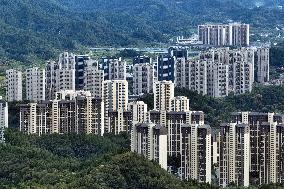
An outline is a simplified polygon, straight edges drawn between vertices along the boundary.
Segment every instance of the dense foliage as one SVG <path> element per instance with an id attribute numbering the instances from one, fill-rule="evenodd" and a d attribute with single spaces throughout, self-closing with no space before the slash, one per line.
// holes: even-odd
<path id="1" fill-rule="evenodd" d="M 174 36 L 183 35 L 188 36 L 192 31 L 196 31 L 196 25 L 207 22 L 217 22 L 240 21 L 250 23 L 256 32 L 262 32 L 263 28 L 274 28 L 279 25 L 283 24 L 284 11 L 276 9 L 260 8 L 248 9 L 235 3 L 226 3 L 215 0 L 193 0 L 183 1 L 161 0 L 138 0 L 134 1 L 124 0 L 111 0 L 107 1 L 103 0 L 80 0 L 80 3 L 76 0 L 2 0 L 0 6 L 0 52 L 1 62 L 8 62 L 6 58 L 31 63 L 36 63 L 40 60 L 53 58 L 58 51 L 69 50 L 76 50 L 85 49 L 82 47 L 109 46 L 133 46 L 156 45 L 162 42 L 168 42 L 168 39 Z"/>
<path id="2" fill-rule="evenodd" d="M 271 66 L 280 67 L 284 67 L 284 43 L 282 43 L 278 45 L 271 48 L 270 53 L 270 59 L 271 63 L 270 61 Z"/>
<path id="3" fill-rule="evenodd" d="M 138 155 L 129 152 L 129 136 L 125 134 L 115 136 L 110 134 L 103 137 L 92 135 L 52 135 L 40 137 L 22 134 L 13 130 L 7 130 L 6 135 L 6 145 L 0 144 L 0 188 L 98 188 L 127 188 L 131 189 L 136 188 L 166 188 L 170 189 L 175 188 L 211 188 L 206 184 L 199 184 L 195 182 L 184 182 L 161 169 L 157 163 L 151 162 Z"/>
<path id="4" fill-rule="evenodd" d="M 197 111 L 204 111 L 206 115 L 205 119 L 210 125 L 214 127 L 218 127 L 221 122 L 225 122 L 229 120 L 230 112 L 239 111 L 250 111 L 271 112 L 284 113 L 284 87 L 274 86 L 264 86 L 260 87 L 255 87 L 251 94 L 249 93 L 237 96 L 231 95 L 225 98 L 214 98 L 204 95 L 205 96 L 199 95 L 197 92 L 184 89 L 175 88 L 175 96 L 188 96 L 190 103 L 190 109 Z M 141 100 L 148 104 L 149 109 L 153 109 L 153 95 L 148 95 L 140 99 Z"/>

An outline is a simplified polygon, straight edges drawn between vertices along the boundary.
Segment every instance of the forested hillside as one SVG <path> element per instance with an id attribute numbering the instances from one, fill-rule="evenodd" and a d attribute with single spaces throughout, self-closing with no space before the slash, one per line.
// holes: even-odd
<path id="1" fill-rule="evenodd" d="M 261 8 L 255 9 L 248 9 L 235 3 L 226 3 L 215 0 L 141 0 L 134 1 L 122 0 L 111 0 L 109 1 L 97 0 L 2 0 L 0 6 L 0 52 L 1 62 L 5 61 L 5 57 L 11 59 L 29 63 L 51 58 L 59 51 L 80 49 L 84 47 L 107 46 L 150 46 L 168 42 L 169 38 L 179 35 L 187 35 L 196 30 L 196 25 L 208 22 L 216 22 L 241 21 L 252 24 L 252 28 L 256 28 L 275 27 L 278 23 L 283 24 L 283 10 L 278 10 Z"/>
<path id="2" fill-rule="evenodd" d="M 156 163 L 151 162 L 138 155 L 129 152 L 129 136 L 122 134 L 117 136 L 109 135 L 103 137 L 91 135 L 52 135 L 39 137 L 24 135 L 16 131 L 8 130 L 6 133 L 6 145 L 0 144 L 0 189 L 11 188 L 82 188 L 127 189 L 134 189 L 157 188 L 171 189 L 176 188 L 183 189 L 214 188 L 206 184 L 199 184 L 195 182 L 185 182 L 169 174 Z"/>

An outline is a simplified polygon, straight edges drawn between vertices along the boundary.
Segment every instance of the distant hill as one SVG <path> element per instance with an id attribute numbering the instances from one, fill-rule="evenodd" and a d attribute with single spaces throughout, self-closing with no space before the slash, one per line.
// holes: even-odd
<path id="1" fill-rule="evenodd" d="M 4 57 L 29 63 L 39 60 L 52 58 L 57 51 L 68 50 L 73 50 L 81 47 L 110 46 L 145 46 L 154 45 L 167 42 L 169 38 L 179 35 L 189 35 L 192 31 L 196 31 L 196 25 L 207 22 L 217 22 L 240 21 L 250 23 L 255 27 L 273 26 L 283 22 L 283 11 L 279 10 L 255 9 L 251 10 L 241 6 L 235 2 L 230 4 L 216 0 L 110 0 L 109 1 L 101 0 L 2 0 L 0 6 L 0 55 L 2 61 Z"/>

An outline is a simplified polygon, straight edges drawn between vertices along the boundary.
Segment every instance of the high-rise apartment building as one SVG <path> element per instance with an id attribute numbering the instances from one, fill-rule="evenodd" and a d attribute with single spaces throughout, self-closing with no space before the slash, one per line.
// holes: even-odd
<path id="1" fill-rule="evenodd" d="M 131 151 L 136 152 L 151 160 L 158 162 L 163 169 L 167 170 L 167 128 L 163 127 L 163 126 L 151 123 L 146 122 L 144 123 L 140 123 L 134 126 L 134 127 L 131 134 Z"/>
<path id="2" fill-rule="evenodd" d="M 250 160 L 251 162 L 250 155 L 250 128 L 248 124 L 226 123 L 221 124 L 220 130 L 219 159 L 219 166 L 220 172 L 219 185 L 223 187 L 227 187 L 229 185 L 233 183 L 239 186 L 243 186 L 248 187 L 250 184 Z"/>
<path id="3" fill-rule="evenodd" d="M 214 24 L 199 25 L 198 28 L 199 41 L 202 41 L 203 45 L 222 46 L 249 46 L 250 42 L 249 40 L 250 34 L 250 28 L 248 24 L 234 23 L 230 24 L 224 24 L 220 25 Z"/>
<path id="4" fill-rule="evenodd" d="M 226 97 L 229 93 L 238 94 L 242 94 L 247 92 L 251 92 L 254 81 L 254 50 L 250 48 L 243 48 L 230 50 L 229 48 L 220 48 L 216 49 L 212 49 L 203 52 L 199 54 L 199 57 L 195 58 L 190 58 L 187 60 L 181 59 L 177 59 L 176 67 L 175 72 L 175 87 L 185 88 L 196 91 L 200 94 L 207 95 L 214 97 Z"/>
<path id="5" fill-rule="evenodd" d="M 190 111 L 186 112 L 178 112 L 170 111 L 172 112 L 167 112 L 166 115 L 165 123 L 161 123 L 159 124 L 164 125 L 168 128 L 168 154 L 171 156 L 176 156 L 180 154 L 181 146 L 181 127 L 185 124 L 193 124 L 204 125 L 204 113 L 202 112 L 194 112 Z M 153 116 L 152 118 L 150 114 L 151 120 L 152 122 L 152 120 L 157 123 L 158 121 L 153 120 Z"/>
<path id="6" fill-rule="evenodd" d="M 45 92 L 46 86 L 45 88 L 46 81 L 45 76 L 46 78 L 45 71 L 46 70 L 36 67 L 32 67 L 34 68 L 27 69 L 25 73 L 26 79 L 26 99 L 30 101 L 36 101 L 45 100 Z"/>
<path id="7" fill-rule="evenodd" d="M 129 134 L 131 133 L 131 130 L 133 126 L 133 122 L 132 111 L 122 110 L 111 111 L 111 109 L 108 113 L 108 117 L 107 117 L 109 125 L 108 130 L 108 132 L 115 134 L 120 134 L 121 132 L 125 132 Z"/>
<path id="8" fill-rule="evenodd" d="M 47 62 L 45 71 L 46 73 L 46 91 L 45 89 L 46 95 L 46 99 L 50 100 L 54 100 L 56 92 L 58 92 L 64 90 L 75 90 L 75 56 L 66 52 L 61 54 L 60 54 L 58 62 L 54 62 L 54 61 Z"/>
<path id="9" fill-rule="evenodd" d="M 175 75 L 175 86 L 181 88 L 185 88 L 191 90 L 196 91 L 200 94 L 205 95 L 207 94 L 207 61 L 201 60 L 194 58 L 192 58 L 187 60 L 183 59 L 178 59 L 176 64 Z"/>
<path id="10" fill-rule="evenodd" d="M 154 66 L 153 64 L 145 63 L 138 63 L 140 64 L 135 64 L 133 67 L 133 93 L 134 95 L 138 95 L 152 93 L 153 91 L 153 85 L 155 80 L 156 80 L 154 76 Z"/>
<path id="11" fill-rule="evenodd" d="M 0 143 L 4 143 L 5 142 L 4 131 L 7 127 L 8 129 L 8 103 L 1 98 L 3 97 L 0 97 Z"/>
<path id="12" fill-rule="evenodd" d="M 9 102 L 18 101 L 22 101 L 22 72 L 12 69 L 8 70 L 6 70 L 6 97 L 8 101 Z"/>
<path id="13" fill-rule="evenodd" d="M 104 71 L 98 68 L 98 64 L 97 66 L 96 63 L 92 63 L 94 64 L 87 65 L 84 70 L 84 90 L 90 91 L 93 97 L 102 98 L 102 93 L 104 77 Z"/>
<path id="14" fill-rule="evenodd" d="M 252 87 L 254 82 L 254 51 L 253 49 L 245 48 L 241 48 L 243 49 L 233 50 L 235 51 L 230 51 L 229 70 L 229 82 L 230 92 L 232 92 L 235 94 L 241 94 L 252 91 Z"/>
<path id="15" fill-rule="evenodd" d="M 277 124 L 282 124 L 284 119 L 283 120 L 283 115 L 279 114 L 271 113 L 247 112 L 237 112 L 231 114 L 231 120 L 233 123 L 244 124 L 248 124 L 250 131 L 250 178 L 251 184 L 257 185 L 266 184 L 273 182 L 277 179 L 277 174 L 275 166 L 277 166 L 275 163 L 276 149 L 279 144 L 276 137 Z"/>
<path id="16" fill-rule="evenodd" d="M 209 96 L 216 97 L 223 97 L 228 96 L 229 92 L 229 65 L 228 65 L 221 63 L 209 63 L 211 64 L 207 64 L 207 93 Z"/>
<path id="17" fill-rule="evenodd" d="M 20 131 L 29 134 L 34 134 L 38 135 L 56 133 L 62 134 L 71 133 L 79 133 L 94 134 L 103 135 L 104 131 L 104 106 L 102 100 L 98 98 L 91 97 L 90 93 L 82 92 L 77 92 L 66 91 L 57 93 L 57 99 L 50 101 L 44 101 L 37 103 L 31 103 L 21 106 L 20 111 Z"/>
<path id="18" fill-rule="evenodd" d="M 211 129 L 209 125 L 187 124 L 183 124 L 180 129 L 180 139 L 178 136 L 176 140 L 180 140 L 180 148 L 181 164 L 180 177 L 187 180 L 192 179 L 202 182 L 211 183 L 211 167 L 212 163 L 211 154 Z"/>
<path id="19" fill-rule="evenodd" d="M 89 55 L 76 55 L 74 56 L 75 60 L 75 89 L 78 90 L 83 90 L 85 85 L 84 83 L 85 81 L 85 70 L 87 66 L 93 62 L 97 63 L 96 61 L 91 59 Z"/>
<path id="20" fill-rule="evenodd" d="M 105 125 L 104 123 L 105 128 L 105 132 L 110 132 L 111 128 L 108 117 L 109 117 L 109 111 L 125 111 L 127 110 L 128 100 L 128 82 L 125 80 L 108 80 L 103 82 L 102 98 L 105 106 L 105 114 L 104 112 L 105 118 Z"/>
<path id="21" fill-rule="evenodd" d="M 177 96 L 171 99 L 170 111 L 178 111 L 176 112 L 185 111 L 189 111 L 189 99 L 187 97 L 183 96 Z"/>
<path id="22" fill-rule="evenodd" d="M 158 72 L 157 70 L 158 76 L 158 81 L 170 81 L 174 82 L 175 80 L 175 71 L 176 57 L 168 55 L 162 55 L 158 57 Z"/>
<path id="23" fill-rule="evenodd" d="M 128 104 L 128 110 L 132 112 L 133 120 L 133 125 L 134 125 L 138 123 L 142 123 L 146 121 L 147 121 L 147 104 L 146 104 L 142 101 L 137 101 L 129 103 Z"/>
<path id="24" fill-rule="evenodd" d="M 104 70 L 104 79 L 107 80 L 126 80 L 126 62 L 124 61 L 120 58 L 103 58 L 99 64 L 100 64 L 99 68 L 103 70 Z"/>
<path id="25" fill-rule="evenodd" d="M 168 111 L 170 110 L 171 100 L 174 96 L 174 83 L 171 82 L 173 81 L 158 81 L 154 83 L 153 91 L 154 95 L 154 109 L 160 111 Z"/>
<path id="26" fill-rule="evenodd" d="M 269 52 L 269 48 L 261 47 L 263 48 L 257 48 L 256 53 L 256 61 L 257 59 L 256 68 L 257 66 L 256 78 L 257 82 L 262 83 L 270 82 L 269 81 L 269 71 L 270 71 L 269 67 L 270 63 Z"/>

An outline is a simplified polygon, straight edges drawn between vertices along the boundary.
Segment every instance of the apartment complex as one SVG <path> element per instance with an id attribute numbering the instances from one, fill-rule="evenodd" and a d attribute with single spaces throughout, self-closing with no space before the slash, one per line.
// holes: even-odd
<path id="1" fill-rule="evenodd" d="M 48 62 L 47 62 L 45 70 L 46 74 L 46 91 L 45 89 L 46 95 L 46 99 L 51 100 L 55 99 L 56 92 L 58 92 L 64 90 L 75 90 L 75 56 L 66 52 L 62 53 L 59 57 L 59 61 L 57 62 L 52 61 Z"/>
<path id="2" fill-rule="evenodd" d="M 12 69 L 8 70 L 6 70 L 6 81 L 5 79 L 6 85 L 6 97 L 8 101 L 9 102 L 18 101 L 22 101 L 22 72 Z"/>
<path id="3" fill-rule="evenodd" d="M 207 51 L 200 53 L 198 58 L 189 58 L 188 60 L 182 59 L 178 59 L 176 66 L 175 81 L 175 86 L 178 87 L 185 88 L 196 91 L 200 94 L 204 95 L 208 95 L 214 97 L 224 97 L 231 93 L 236 94 L 234 95 L 242 94 L 247 92 L 251 92 L 254 81 L 254 50 L 250 48 L 246 48 L 236 49 L 231 50 L 228 48 L 219 48 L 217 49 L 211 49 Z"/>
<path id="4" fill-rule="evenodd" d="M 181 151 L 180 149 L 181 160 L 180 177 L 187 180 L 192 179 L 202 182 L 211 183 L 211 163 L 212 165 L 211 156 L 211 129 L 209 125 L 203 125 L 193 124 L 191 125 L 185 124 L 181 126 L 181 137 L 180 135 Z"/>
<path id="5" fill-rule="evenodd" d="M 51 101 L 43 101 L 36 103 L 31 103 L 20 106 L 20 131 L 29 134 L 34 134 L 38 135 L 56 133 L 62 134 L 73 133 L 84 133 L 88 134 L 92 133 L 94 134 L 103 135 L 104 131 L 104 105 L 101 99 L 92 97 L 91 98 L 90 94 L 82 91 L 63 91 L 56 94 L 57 98 Z"/>
<path id="6" fill-rule="evenodd" d="M 153 91 L 153 85 L 156 79 L 155 80 L 154 73 L 154 65 L 149 63 L 141 63 L 137 64 L 134 64 L 133 69 L 133 93 L 134 95 L 138 95 L 152 93 Z"/>
<path id="7" fill-rule="evenodd" d="M 121 58 L 102 58 L 102 59 L 99 63 L 99 68 L 104 71 L 104 80 L 126 80 L 126 63 L 124 60 L 123 62 Z"/>
<path id="8" fill-rule="evenodd" d="M 199 25 L 198 27 L 198 31 L 199 41 L 201 41 L 204 45 L 221 46 L 249 46 L 250 42 L 249 37 L 250 39 L 250 27 L 248 24 L 236 23 L 233 23 L 229 24 L 213 24 Z"/>
<path id="9" fill-rule="evenodd" d="M 99 98 L 102 98 L 102 93 L 104 78 L 104 71 L 98 68 L 98 67 L 97 63 L 91 63 L 91 64 L 86 66 L 84 70 L 84 85 L 83 89 L 91 92 L 92 96 Z"/>
<path id="10" fill-rule="evenodd" d="M 239 186 L 243 186 L 248 187 L 250 182 L 250 160 L 251 162 L 250 155 L 250 128 L 248 124 L 227 123 L 220 126 L 220 158 L 219 165 L 220 171 L 220 175 L 219 182 L 221 187 L 226 187 L 232 183 L 234 183 Z"/>
<path id="11" fill-rule="evenodd" d="M 147 106 L 148 108 L 147 104 L 146 104 L 142 101 L 137 101 L 129 103 L 128 104 L 128 110 L 132 112 L 133 120 L 133 125 L 137 124 L 138 123 L 142 123 L 146 121 L 147 121 L 147 111 L 148 113 Z"/>
<path id="12" fill-rule="evenodd" d="M 154 83 L 153 91 L 154 95 L 154 109 L 160 111 L 169 111 L 170 109 L 171 99 L 174 98 L 174 83 L 171 81 L 158 81 Z"/>
<path id="13" fill-rule="evenodd" d="M 152 160 L 158 162 L 163 169 L 167 170 L 167 128 L 160 125 L 155 124 L 146 122 L 147 123 L 140 123 L 134 126 L 131 135 L 131 149 L 132 151 L 142 155 L 150 160 Z"/>
<path id="14" fill-rule="evenodd" d="M 3 97 L 0 97 L 0 143 L 4 143 L 5 142 L 4 131 L 7 127 L 8 129 L 8 103 L 1 98 Z"/>
<path id="15" fill-rule="evenodd" d="M 282 169 L 282 163 L 281 159 L 283 155 L 281 151 L 283 144 L 278 142 L 282 140 L 283 131 L 281 128 L 284 119 L 283 115 L 272 113 L 246 112 L 236 112 L 231 114 L 231 123 L 223 124 L 221 125 L 220 134 L 220 160 L 219 164 L 220 168 L 220 178 L 219 182 L 220 186 L 226 187 L 232 182 L 240 186 L 259 185 L 280 182 L 283 176 Z"/>
<path id="16" fill-rule="evenodd" d="M 257 48 L 256 53 L 256 58 L 257 62 L 256 67 L 257 67 L 256 78 L 257 82 L 262 83 L 270 82 L 269 81 L 270 77 L 269 76 L 269 67 L 270 63 L 269 52 L 269 48 L 264 47 L 262 48 Z"/>
<path id="17" fill-rule="evenodd" d="M 158 66 L 157 71 L 158 77 L 158 81 L 170 81 L 174 82 L 175 80 L 175 71 L 176 57 L 169 55 L 162 55 L 158 57 Z"/>
<path id="18" fill-rule="evenodd" d="M 111 128 L 111 126 L 108 118 L 109 116 L 109 111 L 118 111 L 122 112 L 127 110 L 128 100 L 128 82 L 125 80 L 108 80 L 103 82 L 102 97 L 104 104 L 105 108 L 104 110 L 105 122 L 104 124 L 105 128 L 105 132 L 110 132 Z"/>
<path id="19" fill-rule="evenodd" d="M 46 85 L 45 76 L 45 70 L 37 67 L 32 67 L 34 68 L 27 69 L 25 73 L 26 79 L 26 99 L 30 101 L 36 101 L 45 100 L 45 92 L 46 88 L 45 83 Z"/>

